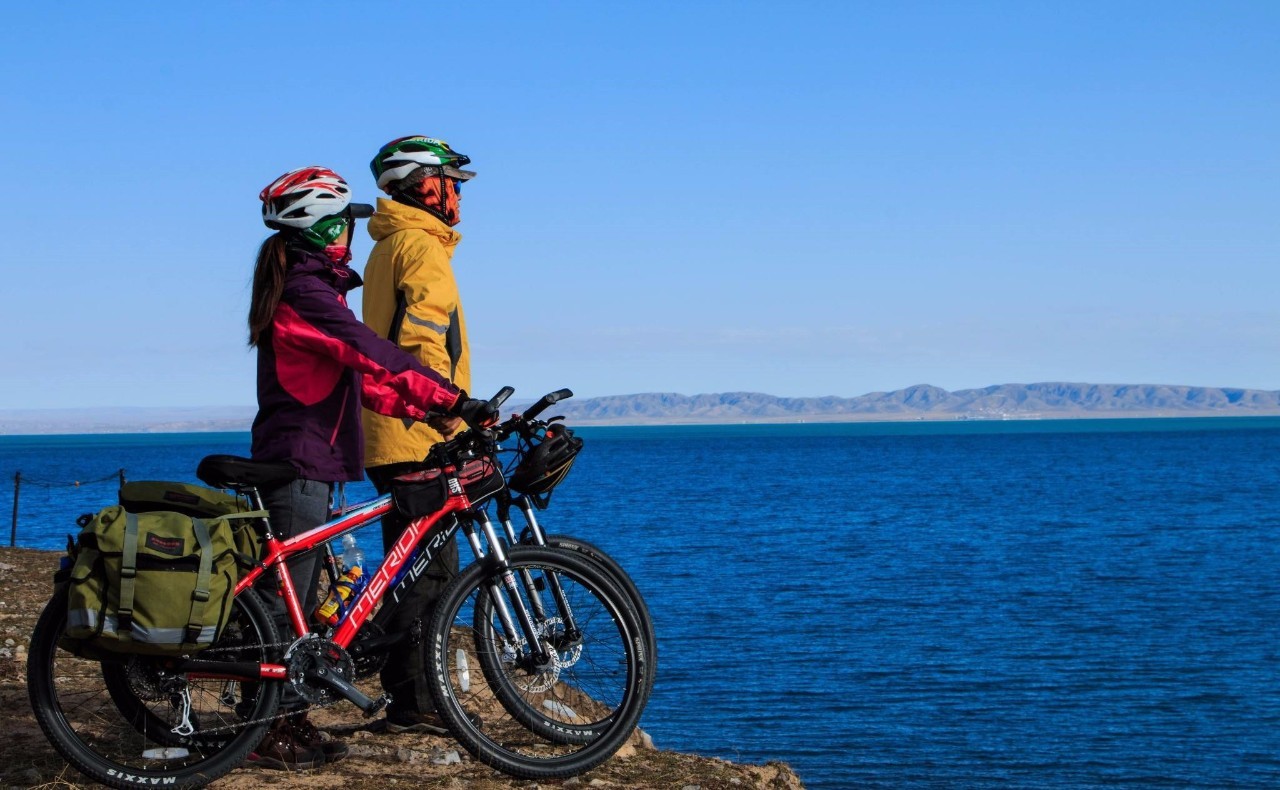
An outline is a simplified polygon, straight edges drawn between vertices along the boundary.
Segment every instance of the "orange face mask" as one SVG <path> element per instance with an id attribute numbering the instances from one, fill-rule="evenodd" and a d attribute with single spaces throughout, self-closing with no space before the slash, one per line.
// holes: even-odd
<path id="1" fill-rule="evenodd" d="M 433 175 L 425 178 L 410 189 L 410 194 L 426 208 L 436 214 L 449 226 L 455 226 L 460 220 L 459 182 L 455 179 Z"/>

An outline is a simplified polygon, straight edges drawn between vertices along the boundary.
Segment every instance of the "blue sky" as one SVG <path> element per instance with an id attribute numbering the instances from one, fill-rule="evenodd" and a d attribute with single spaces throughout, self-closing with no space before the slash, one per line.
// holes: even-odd
<path id="1" fill-rule="evenodd" d="M 252 255 L 264 235 L 256 193 L 282 171 L 310 163 L 332 166 L 372 203 L 368 158 L 387 140 L 412 132 L 440 136 L 474 159 L 455 264 L 469 320 L 477 393 L 510 383 L 525 397 L 566 385 L 583 395 L 751 390 L 791 396 L 854 395 L 928 382 L 948 389 L 1047 380 L 1280 388 L 1280 3 L 1041 3 L 393 3 L 21 4 L 8 9 L 0 38 L 0 155 L 6 280 L 0 408 L 253 404 L 255 367 L 244 329 Z M 357 269 L 372 244 L 360 230 Z"/>

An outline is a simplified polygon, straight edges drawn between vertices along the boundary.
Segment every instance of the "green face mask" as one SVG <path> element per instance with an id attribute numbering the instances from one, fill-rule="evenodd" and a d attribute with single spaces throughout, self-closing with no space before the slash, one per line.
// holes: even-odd
<path id="1" fill-rule="evenodd" d="M 311 226 L 300 233 L 300 237 L 319 249 L 323 249 L 327 246 L 334 243 L 350 225 L 350 219 L 344 214 L 339 214 L 321 219 Z"/>

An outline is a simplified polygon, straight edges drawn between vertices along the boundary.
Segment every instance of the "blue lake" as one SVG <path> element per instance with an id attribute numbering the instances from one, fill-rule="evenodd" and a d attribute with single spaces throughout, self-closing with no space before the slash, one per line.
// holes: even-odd
<path id="1" fill-rule="evenodd" d="M 542 519 L 551 531 L 579 535 L 605 547 L 629 569 L 651 606 L 659 638 L 659 682 L 642 722 L 659 746 L 749 762 L 784 759 L 810 787 L 1278 787 L 1280 776 L 1280 419 L 1214 419 L 927 423 L 583 429 L 587 448 Z M 118 468 L 130 479 L 188 479 L 205 453 L 248 451 L 247 433 L 0 438 L 0 477 L 22 472 L 17 544 L 57 549 L 78 514 L 112 502 Z M 373 495 L 362 485 L 348 488 L 352 500 Z"/>

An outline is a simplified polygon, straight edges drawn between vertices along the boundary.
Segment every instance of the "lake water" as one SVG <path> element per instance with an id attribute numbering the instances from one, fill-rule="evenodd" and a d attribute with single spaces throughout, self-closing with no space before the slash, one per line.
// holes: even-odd
<path id="1" fill-rule="evenodd" d="M 659 682 L 642 722 L 659 746 L 749 762 L 786 760 L 811 788 L 1020 787 L 1278 787 L 1280 779 L 1280 419 L 1215 419 L 928 423 L 584 429 L 586 450 L 542 517 L 550 531 L 582 536 L 606 548 L 629 569 L 653 610 L 659 639 Z M 112 502 L 118 468 L 130 479 L 187 479 L 205 453 L 248 451 L 247 433 L 131 436 L 0 437 L 0 476 L 9 481 L 21 469 L 18 545 L 58 548 L 78 514 Z M 351 499 L 373 494 L 364 484 L 350 489 Z"/>

